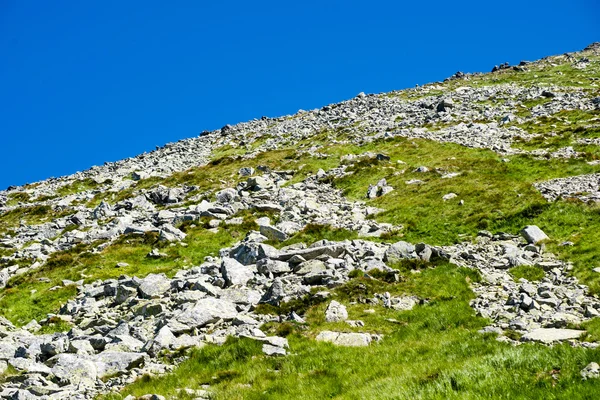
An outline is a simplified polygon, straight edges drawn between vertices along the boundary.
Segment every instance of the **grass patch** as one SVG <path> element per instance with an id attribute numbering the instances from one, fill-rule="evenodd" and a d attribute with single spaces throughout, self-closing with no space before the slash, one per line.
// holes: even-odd
<path id="1" fill-rule="evenodd" d="M 86 178 L 84 179 L 76 180 L 71 183 L 66 185 L 59 188 L 56 192 L 59 196 L 65 196 L 82 192 L 95 189 L 101 185 L 94 180 L 90 178 Z M 108 181 L 103 183 L 109 183 Z M 111 182 L 113 181 L 107 180 Z"/>
<path id="2" fill-rule="evenodd" d="M 328 225 L 308 224 L 300 231 L 285 241 L 281 242 L 271 243 L 277 247 L 282 247 L 298 243 L 305 243 L 310 244 L 320 240 L 338 241 L 358 239 L 358 234 L 355 232 L 340 228 L 334 228 Z"/>
<path id="3" fill-rule="evenodd" d="M 523 278 L 529 281 L 538 281 L 542 279 L 545 275 L 544 271 L 542 268 L 535 266 L 522 265 L 520 266 L 514 267 L 509 270 L 509 274 L 512 276 L 515 281 L 517 281 L 522 278 Z"/>
<path id="4" fill-rule="evenodd" d="M 10 193 L 7 197 L 8 200 L 6 204 L 9 206 L 14 206 L 20 203 L 25 203 L 29 201 L 31 197 L 28 192 L 12 192 L 14 193 Z"/>
<path id="5" fill-rule="evenodd" d="M 50 221 L 57 218 L 70 214 L 72 211 L 66 208 L 60 209 L 56 209 L 48 205 L 36 205 L 16 208 L 12 210 L 7 211 L 0 215 L 0 233 L 5 233 L 10 229 L 18 227 L 21 222 L 31 225 L 35 225 Z"/>

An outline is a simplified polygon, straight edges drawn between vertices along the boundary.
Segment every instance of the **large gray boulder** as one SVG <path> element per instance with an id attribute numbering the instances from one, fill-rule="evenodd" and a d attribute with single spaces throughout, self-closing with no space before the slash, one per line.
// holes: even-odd
<path id="1" fill-rule="evenodd" d="M 348 333 L 328 331 L 322 331 L 316 338 L 317 341 L 323 341 L 332 343 L 339 346 L 356 347 L 368 346 L 371 343 L 372 339 L 371 335 L 367 333 Z"/>
<path id="2" fill-rule="evenodd" d="M 290 259 L 295 256 L 299 256 L 306 260 L 310 260 L 322 256 L 328 256 L 334 258 L 340 257 L 344 253 L 345 249 L 342 244 L 333 244 L 329 245 L 315 247 L 311 247 L 304 249 L 293 250 L 283 253 L 278 256 L 279 260 L 286 261 Z"/>
<path id="3" fill-rule="evenodd" d="M 117 373 L 139 367 L 143 364 L 146 356 L 144 353 L 128 352 L 124 352 L 104 351 L 93 358 L 97 367 L 98 375 L 100 378 Z"/>
<path id="4" fill-rule="evenodd" d="M 582 330 L 565 329 L 547 328 L 539 328 L 527 333 L 521 337 L 521 341 L 533 341 L 548 344 L 555 342 L 569 340 L 573 339 L 577 339 L 583 335 L 586 332 Z"/>
<path id="5" fill-rule="evenodd" d="M 222 261 L 221 267 L 221 271 L 223 278 L 228 286 L 235 285 L 246 285 L 246 283 L 254 277 L 255 267 L 244 265 L 232 258 L 224 257 Z"/>
<path id="6" fill-rule="evenodd" d="M 325 318 L 327 322 L 336 322 L 345 321 L 348 317 L 348 313 L 345 306 L 338 302 L 333 299 L 328 306 L 325 313 Z"/>
<path id="7" fill-rule="evenodd" d="M 277 228 L 270 225 L 264 224 L 259 226 L 259 230 L 261 234 L 265 236 L 271 240 L 278 241 L 285 241 L 288 237 L 286 233 Z"/>
<path id="8" fill-rule="evenodd" d="M 229 301 L 215 298 L 206 298 L 198 301 L 195 305 L 175 314 L 173 318 L 176 322 L 185 326 L 190 330 L 194 328 L 199 328 L 211 323 L 218 321 L 219 319 L 228 320 L 235 318 L 238 313 L 235 304 Z"/>
<path id="9" fill-rule="evenodd" d="M 399 241 L 391 245 L 386 251 L 384 255 L 384 261 L 388 263 L 395 263 L 400 261 L 404 259 L 412 259 L 417 258 L 415 246 L 407 242 L 403 241 Z"/>
<path id="10" fill-rule="evenodd" d="M 139 285 L 138 290 L 140 297 L 148 299 L 161 297 L 165 293 L 171 288 L 171 281 L 163 274 L 150 274 L 142 279 Z"/>
<path id="11" fill-rule="evenodd" d="M 48 361 L 52 366 L 52 373 L 61 383 L 65 383 L 84 386 L 85 387 L 93 387 L 98 376 L 98 371 L 97 364 L 81 355 L 71 354 L 60 354 Z"/>
<path id="12" fill-rule="evenodd" d="M 530 243 L 535 244 L 544 240 L 550 239 L 538 226 L 533 225 L 529 225 L 521 230 L 521 235 Z"/>

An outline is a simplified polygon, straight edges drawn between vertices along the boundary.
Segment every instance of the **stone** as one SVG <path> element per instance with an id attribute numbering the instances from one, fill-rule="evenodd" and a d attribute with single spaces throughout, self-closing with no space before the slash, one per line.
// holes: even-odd
<path id="1" fill-rule="evenodd" d="M 242 176 L 250 176 L 254 174 L 255 172 L 254 168 L 250 167 L 242 167 L 238 172 L 239 175 Z"/>
<path id="2" fill-rule="evenodd" d="M 248 281 L 254 278 L 254 268 L 242 264 L 236 260 L 228 257 L 224 257 L 221 264 L 221 270 L 222 276 L 228 286 L 235 285 L 246 285 Z"/>
<path id="3" fill-rule="evenodd" d="M 325 315 L 326 322 L 336 322 L 345 321 L 348 317 L 348 313 L 345 306 L 338 302 L 333 299 L 328 306 L 326 310 Z"/>
<path id="4" fill-rule="evenodd" d="M 266 258 L 259 260 L 256 264 L 258 272 L 266 276 L 270 274 L 276 275 L 280 275 L 291 272 L 291 266 L 286 262 Z"/>
<path id="5" fill-rule="evenodd" d="M 171 289 L 171 281 L 163 274 L 150 274 L 141 280 L 139 285 L 138 290 L 140 297 L 148 299 L 159 298 Z"/>
<path id="6" fill-rule="evenodd" d="M 443 201 L 447 201 L 457 197 L 457 194 L 455 193 L 448 193 L 442 197 Z"/>
<path id="7" fill-rule="evenodd" d="M 579 372 L 584 380 L 591 379 L 595 379 L 600 378 L 600 366 L 599 364 L 595 362 L 591 362 L 584 368 Z"/>
<path id="8" fill-rule="evenodd" d="M 283 241 L 287 240 L 288 237 L 286 233 L 277 228 L 270 225 L 260 225 L 259 228 L 260 233 L 265 236 L 271 240 L 276 241 Z"/>
<path id="9" fill-rule="evenodd" d="M 216 194 L 217 201 L 220 203 L 224 204 L 228 204 L 239 200 L 239 196 L 236 190 L 232 188 L 228 188 L 220 191 Z"/>
<path id="10" fill-rule="evenodd" d="M 209 297 L 198 301 L 193 305 L 194 306 L 174 314 L 173 319 L 186 327 L 190 330 L 194 328 L 199 328 L 211 323 L 218 321 L 220 319 L 227 320 L 231 320 L 237 316 L 238 312 L 234 303 L 228 301 Z"/>
<path id="11" fill-rule="evenodd" d="M 529 225 L 521 230 L 521 235 L 526 239 L 528 243 L 536 244 L 540 242 L 549 238 L 540 228 L 534 225 Z"/>
<path id="12" fill-rule="evenodd" d="M 121 284 L 117 287 L 115 298 L 115 301 L 117 304 L 121 304 L 125 302 L 129 299 L 133 297 L 135 297 L 138 292 L 138 288 L 128 286 Z"/>
<path id="13" fill-rule="evenodd" d="M 69 343 L 69 353 L 81 354 L 86 355 L 91 355 L 95 354 L 95 351 L 89 340 L 81 339 L 76 340 L 71 340 Z"/>
<path id="14" fill-rule="evenodd" d="M 555 342 L 569 340 L 573 339 L 577 339 L 583 335 L 586 332 L 582 330 L 565 329 L 549 328 L 539 328 L 525 334 L 521 337 L 521 341 L 525 342 L 530 341 L 540 342 L 545 344 L 549 344 Z"/>
<path id="15" fill-rule="evenodd" d="M 454 107 L 454 103 L 452 100 L 448 99 L 445 99 L 438 103 L 436 110 L 439 112 L 446 112 L 450 109 Z"/>
<path id="16" fill-rule="evenodd" d="M 98 371 L 97 364 L 93 361 L 89 359 L 83 358 L 84 356 L 73 354 L 59 354 L 53 359 L 49 360 L 52 366 L 51 372 L 61 382 L 88 387 L 93 387 L 98 376 Z"/>
<path id="17" fill-rule="evenodd" d="M 328 331 L 322 331 L 317 335 L 316 340 L 319 341 L 329 342 L 339 346 L 356 347 L 368 346 L 372 340 L 371 335 L 367 333 L 347 333 Z"/>
<path id="18" fill-rule="evenodd" d="M 301 257 L 305 260 L 309 260 L 314 259 L 321 256 L 328 256 L 334 258 L 338 258 L 343 254 L 345 250 L 343 246 L 339 244 L 334 245 L 318 246 L 314 247 L 286 252 L 279 254 L 278 259 L 284 261 L 290 260 L 292 257 L 297 256 Z"/>
<path id="19" fill-rule="evenodd" d="M 384 256 L 383 261 L 389 263 L 395 263 L 399 262 L 404 259 L 410 259 L 417 258 L 415 251 L 415 246 L 407 242 L 403 241 L 399 241 L 391 245 L 385 252 Z"/>
<path id="20" fill-rule="evenodd" d="M 103 351 L 94 358 L 98 372 L 98 376 L 100 378 L 117 373 L 139 367 L 144 364 L 144 353 L 130 352 L 125 352 Z"/>
<path id="21" fill-rule="evenodd" d="M 262 347 L 262 351 L 265 355 L 270 356 L 284 356 L 286 355 L 286 351 L 284 348 L 275 346 L 265 343 Z"/>
<path id="22" fill-rule="evenodd" d="M 302 275 L 315 274 L 321 272 L 326 271 L 327 268 L 324 262 L 314 259 L 310 259 L 310 260 L 303 262 L 294 268 L 294 272 L 298 275 Z"/>

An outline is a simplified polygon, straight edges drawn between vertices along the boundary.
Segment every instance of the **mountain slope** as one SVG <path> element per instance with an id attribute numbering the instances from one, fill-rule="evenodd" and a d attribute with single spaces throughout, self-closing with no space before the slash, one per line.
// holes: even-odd
<path id="1" fill-rule="evenodd" d="M 88 398 L 125 388 L 125 394 L 160 393 L 177 398 L 324 398 L 373 398 L 588 397 L 598 390 L 599 380 L 582 380 L 581 369 L 600 359 L 597 348 L 600 283 L 598 241 L 600 102 L 600 45 L 594 44 L 582 51 L 514 66 L 502 65 L 489 74 L 456 74 L 445 81 L 397 92 L 360 96 L 341 103 L 280 118 L 254 120 L 167 145 L 153 152 L 72 175 L 0 191 L 0 368 L 4 397 Z M 526 342 L 569 342 L 551 347 Z M 137 380 L 146 373 L 162 376 Z"/>

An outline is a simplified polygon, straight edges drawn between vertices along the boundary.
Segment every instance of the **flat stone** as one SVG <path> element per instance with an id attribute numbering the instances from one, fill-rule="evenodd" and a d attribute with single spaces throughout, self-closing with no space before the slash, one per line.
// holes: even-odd
<path id="1" fill-rule="evenodd" d="M 339 346 L 356 347 L 368 346 L 372 340 L 371 335 L 367 333 L 347 333 L 328 331 L 322 331 L 316 338 L 317 341 L 323 341 L 332 343 Z"/>
<path id="2" fill-rule="evenodd" d="M 549 237 L 538 227 L 534 225 L 529 225 L 521 230 L 521 235 L 530 243 L 536 244 L 541 241 L 549 239 Z"/>
<path id="3" fill-rule="evenodd" d="M 548 344 L 559 341 L 569 340 L 573 339 L 577 339 L 583 335 L 586 332 L 582 330 L 565 329 L 547 328 L 539 328 L 527 333 L 521 337 L 521 341 L 533 341 Z"/>
<path id="4" fill-rule="evenodd" d="M 226 300 L 211 298 L 206 298 L 198 301 L 193 307 L 174 315 L 174 320 L 184 325 L 190 329 L 198 327 L 202 327 L 210 323 L 216 322 L 220 319 L 231 320 L 236 317 L 238 313 L 235 304 Z"/>
<path id="5" fill-rule="evenodd" d="M 163 274 L 150 274 L 142 279 L 138 288 L 138 290 L 140 297 L 149 299 L 154 298 L 159 298 L 171 288 L 171 281 Z"/>
<path id="6" fill-rule="evenodd" d="M 52 374 L 62 382 L 90 387 L 95 385 L 95 381 L 98 376 L 97 365 L 92 361 L 79 355 L 71 354 L 59 354 L 50 361 L 53 363 Z"/>

